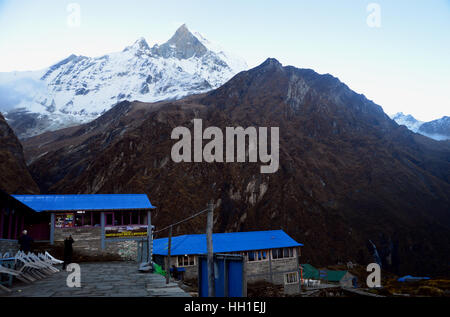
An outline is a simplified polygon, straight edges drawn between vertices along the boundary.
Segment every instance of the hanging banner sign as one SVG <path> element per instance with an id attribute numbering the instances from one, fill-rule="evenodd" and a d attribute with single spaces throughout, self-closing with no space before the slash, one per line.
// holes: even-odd
<path id="1" fill-rule="evenodd" d="M 147 236 L 147 225 L 125 225 L 123 226 L 106 226 L 105 229 L 105 237 L 108 238 L 127 238 L 138 237 Z"/>

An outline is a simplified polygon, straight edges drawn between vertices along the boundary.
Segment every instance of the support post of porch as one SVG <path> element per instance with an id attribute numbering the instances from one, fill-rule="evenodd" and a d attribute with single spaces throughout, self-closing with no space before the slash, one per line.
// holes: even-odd
<path id="1" fill-rule="evenodd" d="M 105 248 L 105 216 L 104 212 L 101 212 L 101 216 L 100 214 L 101 220 L 101 249 L 104 250 Z"/>
<path id="2" fill-rule="evenodd" d="M 55 215 L 56 214 L 52 213 L 49 215 L 51 216 L 50 223 L 50 244 L 53 245 L 54 245 L 54 239 L 55 223 Z"/>
<path id="3" fill-rule="evenodd" d="M 148 249 L 147 251 L 148 261 L 146 262 L 151 263 L 152 261 L 153 243 L 152 229 L 151 216 L 151 212 L 149 209 L 147 212 L 147 226 L 148 226 L 147 230 L 148 244 Z"/>

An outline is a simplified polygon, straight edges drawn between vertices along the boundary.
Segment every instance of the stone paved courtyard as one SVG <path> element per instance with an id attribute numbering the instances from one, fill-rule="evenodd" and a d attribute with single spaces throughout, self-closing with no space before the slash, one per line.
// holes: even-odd
<path id="1" fill-rule="evenodd" d="M 166 284 L 165 277 L 157 274 L 147 273 L 139 273 L 137 262 L 108 262 L 104 263 L 81 263 L 81 288 L 71 288 L 66 285 L 66 280 L 69 273 L 61 270 L 61 266 L 57 266 L 61 271 L 41 280 L 28 284 L 18 281 L 13 284 L 11 293 L 7 293 L 0 291 L 0 296 L 7 297 L 111 297 L 190 297 L 190 295 L 184 291 L 175 283 Z"/>

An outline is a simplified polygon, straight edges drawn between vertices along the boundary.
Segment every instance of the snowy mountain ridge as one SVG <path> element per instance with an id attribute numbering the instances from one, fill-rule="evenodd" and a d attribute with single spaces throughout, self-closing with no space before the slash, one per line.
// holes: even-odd
<path id="1" fill-rule="evenodd" d="M 402 112 L 400 112 L 390 117 L 400 125 L 404 125 L 412 131 L 423 135 L 439 141 L 442 140 L 450 140 L 450 117 L 445 116 L 439 119 L 434 120 L 427 122 L 420 121 L 415 118 L 410 114 L 406 115 Z"/>
<path id="2" fill-rule="evenodd" d="M 207 40 L 199 33 L 192 34 L 185 25 L 182 25 L 168 42 L 150 47 L 144 38 L 140 38 L 132 45 L 121 51 L 98 57 L 91 57 L 72 55 L 44 70 L 29 72 L 0 73 L 0 109 L 20 138 L 32 136 L 40 133 L 90 121 L 96 118 L 122 100 L 137 100 L 147 102 L 178 99 L 187 95 L 201 93 L 217 88 L 239 72 L 248 68 L 245 61 L 221 49 Z"/>

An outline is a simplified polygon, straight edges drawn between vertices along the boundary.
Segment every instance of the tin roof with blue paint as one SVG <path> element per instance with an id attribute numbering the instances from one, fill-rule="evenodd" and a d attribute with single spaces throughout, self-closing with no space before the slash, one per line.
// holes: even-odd
<path id="1" fill-rule="evenodd" d="M 288 247 L 294 247 L 303 246 L 303 244 L 297 242 L 288 235 L 282 230 L 275 230 L 271 231 L 260 231 L 246 232 L 224 233 L 217 233 L 213 234 L 213 253 L 220 253 L 235 252 L 253 250 L 261 250 Z M 172 237 L 171 244 L 171 255 L 180 255 L 203 254 L 207 254 L 206 241 L 206 234 L 196 234 L 194 235 L 185 235 Z M 168 251 L 168 238 L 154 239 L 153 246 L 154 254 L 161 255 L 167 255 Z"/>
<path id="2" fill-rule="evenodd" d="M 87 210 L 116 210 L 151 209 L 155 208 L 151 203 L 146 194 L 82 194 L 78 195 L 11 195 L 16 199 L 37 212 L 48 211 L 64 211 Z"/>

